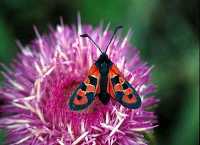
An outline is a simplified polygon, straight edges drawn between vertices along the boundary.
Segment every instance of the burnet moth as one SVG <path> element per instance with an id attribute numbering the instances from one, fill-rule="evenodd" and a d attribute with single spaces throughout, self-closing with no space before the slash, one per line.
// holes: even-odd
<path id="1" fill-rule="evenodd" d="M 83 34 L 79 36 L 84 37 L 90 38 L 88 39 L 93 42 L 96 47 L 101 51 L 101 54 L 98 59 L 91 67 L 89 71 L 88 76 L 77 88 L 72 94 L 69 101 L 69 106 L 71 110 L 74 110 L 79 111 L 86 108 L 94 101 L 95 97 L 99 96 L 99 99 L 102 103 L 106 105 L 109 101 L 111 97 L 117 101 L 125 107 L 131 109 L 136 109 L 140 107 L 141 105 L 141 101 L 140 97 L 136 91 L 131 85 L 128 81 L 126 81 L 115 64 L 109 59 L 106 53 L 108 48 L 117 32 L 123 26 L 120 26 L 116 27 L 114 32 L 104 52 L 103 52 L 93 39 L 87 34 Z"/>

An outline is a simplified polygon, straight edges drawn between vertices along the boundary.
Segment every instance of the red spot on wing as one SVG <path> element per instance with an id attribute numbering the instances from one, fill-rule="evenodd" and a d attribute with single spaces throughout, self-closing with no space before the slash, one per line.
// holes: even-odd
<path id="1" fill-rule="evenodd" d="M 98 76 L 99 72 L 99 71 L 95 64 L 93 64 L 90 69 L 88 73 L 89 75 L 93 75 Z"/>
<path id="2" fill-rule="evenodd" d="M 85 91 L 79 90 L 77 93 L 78 96 L 85 96 Z"/>
<path id="3" fill-rule="evenodd" d="M 120 75 L 121 74 L 119 70 L 116 65 L 113 64 L 110 70 L 112 70 L 110 71 L 116 75 Z"/>
<path id="4" fill-rule="evenodd" d="M 95 92 L 96 91 L 95 86 L 89 84 L 88 86 L 87 84 L 87 88 L 86 91 L 89 92 Z"/>
<path id="5" fill-rule="evenodd" d="M 114 90 L 115 92 L 120 91 L 122 91 L 123 88 L 122 88 L 121 84 L 117 83 L 119 84 L 117 84 L 114 86 Z"/>
<path id="6" fill-rule="evenodd" d="M 129 104 L 134 104 L 137 100 L 135 96 L 132 96 L 130 99 L 129 96 L 125 95 L 124 95 L 122 99 L 123 102 Z"/>
<path id="7" fill-rule="evenodd" d="M 131 88 L 127 88 L 129 89 L 124 90 L 125 95 L 128 95 L 132 93 L 132 89 Z"/>
<path id="8" fill-rule="evenodd" d="M 109 75 L 111 79 L 112 78 L 116 76 L 117 75 L 121 76 L 121 74 L 119 70 L 116 66 L 116 65 L 113 64 L 110 69 L 109 71 Z"/>
<path id="9" fill-rule="evenodd" d="M 78 99 L 78 95 L 76 98 L 75 96 L 73 103 L 76 105 L 83 105 L 88 103 L 88 101 L 87 96 L 81 96 L 81 99 Z"/>

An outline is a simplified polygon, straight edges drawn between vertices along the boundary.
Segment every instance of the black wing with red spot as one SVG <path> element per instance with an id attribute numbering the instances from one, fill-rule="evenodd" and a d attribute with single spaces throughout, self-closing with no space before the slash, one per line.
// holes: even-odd
<path id="1" fill-rule="evenodd" d="M 136 109 L 140 107 L 141 105 L 141 101 L 140 97 L 136 91 L 131 85 L 130 83 L 123 78 L 120 72 L 117 67 L 113 64 L 109 71 L 109 78 L 110 83 L 109 87 L 110 87 L 109 91 L 112 97 L 116 99 L 116 100 L 124 106 L 131 109 Z"/>
<path id="2" fill-rule="evenodd" d="M 69 106 L 71 110 L 81 110 L 86 108 L 93 102 L 94 98 L 96 95 L 97 90 L 99 82 L 99 76 L 100 76 L 98 68 L 94 65 L 93 65 L 90 70 L 87 79 L 78 86 L 78 87 L 72 94 L 69 101 Z"/>

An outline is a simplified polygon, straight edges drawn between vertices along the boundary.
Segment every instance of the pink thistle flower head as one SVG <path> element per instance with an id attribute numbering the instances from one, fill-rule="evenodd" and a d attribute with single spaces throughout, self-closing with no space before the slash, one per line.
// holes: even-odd
<path id="1" fill-rule="evenodd" d="M 0 128 L 7 129 L 7 135 L 6 144 L 19 144 L 28 145 L 32 144 L 43 145 L 112 145 L 116 144 L 123 145 L 145 145 L 148 143 L 144 138 L 143 133 L 151 131 L 156 127 L 156 115 L 148 109 L 158 102 L 151 94 L 155 91 L 155 86 L 151 83 L 150 76 L 151 67 L 141 61 L 137 50 L 131 46 L 128 40 L 130 31 L 124 39 L 115 38 L 108 48 L 107 54 L 114 64 L 115 63 L 126 79 L 136 90 L 141 97 L 142 103 L 141 107 L 137 109 L 127 109 L 114 100 L 110 101 L 108 105 L 104 105 L 96 101 L 86 109 L 80 112 L 70 110 L 68 104 L 69 98 L 75 89 L 87 76 L 88 71 L 92 64 L 97 60 L 101 53 L 88 39 L 81 38 L 80 34 L 86 33 L 90 35 L 101 48 L 104 48 L 110 39 L 112 33 L 108 31 L 109 27 L 104 30 L 101 26 L 94 28 L 89 25 L 81 25 L 79 20 L 78 27 L 72 26 L 66 26 L 62 25 L 48 35 L 41 36 L 36 29 L 37 39 L 30 44 L 24 47 L 20 45 L 22 51 L 12 65 L 12 71 L 4 65 L 5 71 L 1 73 L 6 79 L 4 85 L 0 90 L 0 98 L 4 103 L 1 108 L 2 117 L 0 119 Z"/>

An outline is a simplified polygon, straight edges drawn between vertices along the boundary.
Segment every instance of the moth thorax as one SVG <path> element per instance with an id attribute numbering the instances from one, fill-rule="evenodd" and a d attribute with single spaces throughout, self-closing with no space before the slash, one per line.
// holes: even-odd
<path id="1" fill-rule="evenodd" d="M 107 74 L 109 70 L 108 68 L 108 64 L 105 62 L 103 62 L 100 66 L 100 73 L 103 74 Z"/>

